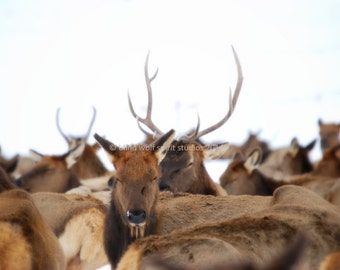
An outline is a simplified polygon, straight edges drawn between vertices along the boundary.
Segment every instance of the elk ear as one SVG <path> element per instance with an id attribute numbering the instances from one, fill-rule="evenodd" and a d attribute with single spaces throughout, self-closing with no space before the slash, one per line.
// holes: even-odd
<path id="1" fill-rule="evenodd" d="M 120 153 L 119 149 L 116 145 L 95 133 L 94 136 L 94 137 L 102 148 L 105 150 L 109 157 L 112 163 L 115 159 L 119 157 L 119 153 Z"/>
<path id="2" fill-rule="evenodd" d="M 315 145 L 317 140 L 316 139 L 314 140 L 308 144 L 305 148 L 305 150 L 306 148 L 308 152 L 312 150 L 313 149 Z"/>
<path id="3" fill-rule="evenodd" d="M 244 163 L 244 167 L 247 169 L 248 173 L 252 173 L 254 169 L 256 169 L 260 163 L 260 162 L 262 158 L 262 152 L 260 148 L 255 148 L 248 156 Z"/>
<path id="4" fill-rule="evenodd" d="M 172 129 L 163 135 L 152 144 L 153 146 L 153 151 L 155 154 L 158 160 L 158 164 L 163 160 L 169 150 L 171 144 L 173 140 L 175 135 L 175 131 Z"/>
<path id="5" fill-rule="evenodd" d="M 67 168 L 70 168 L 76 163 L 83 153 L 85 148 L 85 144 L 84 142 L 75 148 L 69 151 L 67 155 L 66 156 L 65 160 L 67 165 Z"/>
<path id="6" fill-rule="evenodd" d="M 318 120 L 318 124 L 320 127 L 323 123 L 320 117 Z"/>
<path id="7" fill-rule="evenodd" d="M 227 150 L 229 149 L 230 145 L 229 143 L 224 143 L 216 145 L 211 145 L 203 146 L 204 158 L 204 160 L 213 160 L 219 158 L 223 155 L 224 155 Z"/>
<path id="8" fill-rule="evenodd" d="M 30 149 L 29 152 L 30 157 L 32 158 L 35 163 L 38 163 L 44 156 L 44 155 L 34 150 Z"/>
<path id="9" fill-rule="evenodd" d="M 297 138 L 294 137 L 291 142 L 288 152 L 294 157 L 296 156 L 298 152 L 300 147 L 298 141 L 297 142 Z"/>

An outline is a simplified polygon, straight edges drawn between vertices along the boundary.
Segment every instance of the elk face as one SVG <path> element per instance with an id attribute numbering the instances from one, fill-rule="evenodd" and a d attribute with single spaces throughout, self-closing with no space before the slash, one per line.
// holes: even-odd
<path id="1" fill-rule="evenodd" d="M 115 209 L 118 211 L 123 223 L 130 229 L 130 234 L 131 238 L 138 238 L 144 236 L 147 228 L 155 217 L 155 207 L 159 191 L 158 184 L 158 180 L 161 175 L 160 163 L 165 156 L 174 136 L 174 131 L 171 130 L 161 137 L 154 143 L 150 145 L 134 145 L 120 148 L 96 134 L 95 137 L 99 143 L 107 152 L 116 171 L 116 176 L 113 182 L 112 196 L 112 200 L 111 204 L 114 204 Z"/>
<path id="2" fill-rule="evenodd" d="M 293 138 L 293 139 L 289 148 L 283 159 L 281 167 L 283 171 L 287 173 L 285 174 L 291 175 L 305 173 L 312 171 L 313 167 L 311 162 L 310 161 L 309 156 L 309 152 L 314 148 L 316 141 L 315 139 L 306 146 L 300 146 L 296 138 Z"/>
<path id="3" fill-rule="evenodd" d="M 340 175 L 340 144 L 337 145 L 332 147 L 328 149 L 323 153 L 323 157 L 322 158 L 318 163 L 316 167 L 313 172 L 314 175 L 326 176 L 331 177 L 339 177 Z"/>
<path id="4" fill-rule="evenodd" d="M 205 160 L 218 158 L 229 148 L 229 144 L 227 143 L 214 146 L 202 146 L 201 144 L 194 142 L 188 142 L 184 140 L 180 140 L 173 142 L 167 155 L 161 163 L 162 171 L 162 175 L 159 181 L 159 187 L 161 191 L 168 190 L 174 192 L 185 192 L 201 194 L 210 193 L 208 191 L 210 182 L 213 181 L 210 177 L 204 165 Z"/>
<path id="5" fill-rule="evenodd" d="M 257 185 L 260 180 L 258 174 L 254 173 L 254 171 L 257 167 L 261 161 L 261 150 L 257 148 L 250 153 L 246 159 L 240 154 L 236 153 L 232 161 L 228 166 L 224 173 L 220 176 L 220 183 L 223 188 L 227 190 L 228 194 L 233 195 L 239 195 L 244 194 L 255 195 L 257 190 Z"/>
<path id="6" fill-rule="evenodd" d="M 35 156 L 34 157 L 37 163 L 34 168 L 30 171 L 24 174 L 19 178 L 15 182 L 18 187 L 22 188 L 31 193 L 44 191 L 53 192 L 64 192 L 74 187 L 79 186 L 79 180 L 71 173 L 70 168 L 75 164 L 85 148 L 83 143 L 76 148 L 70 151 L 63 155 L 43 155 L 31 150 L 31 154 Z"/>
<path id="7" fill-rule="evenodd" d="M 319 128 L 320 142 L 322 151 L 324 151 L 331 147 L 335 146 L 340 143 L 340 124 L 330 123 L 324 123 L 320 118 L 318 121 Z"/>

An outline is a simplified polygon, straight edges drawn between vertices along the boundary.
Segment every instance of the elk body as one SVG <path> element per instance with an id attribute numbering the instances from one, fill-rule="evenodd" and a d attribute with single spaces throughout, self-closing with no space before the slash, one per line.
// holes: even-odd
<path id="1" fill-rule="evenodd" d="M 279 250 L 283 250 L 288 243 L 293 240 L 300 231 L 306 233 L 310 244 L 303 256 L 299 269 L 317 270 L 321 262 L 328 255 L 340 249 L 340 215 L 337 207 L 330 204 L 311 191 L 297 186 L 287 185 L 276 190 L 271 199 L 270 207 L 256 211 L 252 213 L 218 222 L 207 222 L 201 225 L 193 226 L 164 235 L 155 235 L 140 239 L 131 244 L 118 264 L 117 270 L 138 269 L 144 269 L 148 259 L 154 256 L 161 256 L 178 264 L 194 269 L 211 266 L 211 264 L 222 262 L 237 263 L 243 262 L 247 258 L 258 268 L 263 267 L 277 255 Z"/>
<path id="2" fill-rule="evenodd" d="M 0 264 L 0 269 L 9 270 L 31 269 L 44 270 L 42 269 L 64 270 L 66 266 L 65 258 L 61 247 L 56 237 L 37 209 L 32 199 L 30 194 L 23 190 L 14 189 L 10 182 L 6 183 L 10 178 L 5 175 L 2 169 L 0 171 L 0 185 L 2 188 L 0 195 L 0 251 L 1 255 Z"/>
<path id="3" fill-rule="evenodd" d="M 161 162 L 162 174 L 159 180 L 159 186 L 160 190 L 168 190 L 174 192 L 187 192 L 196 194 L 217 195 L 226 195 L 225 191 L 217 184 L 213 180 L 209 175 L 204 165 L 205 160 L 220 158 L 229 148 L 229 144 L 225 143 L 214 145 L 203 146 L 199 143 L 199 139 L 203 136 L 217 129 L 227 122 L 232 114 L 237 102 L 240 91 L 242 86 L 243 78 L 241 67 L 238 56 L 233 48 L 233 53 L 237 68 L 238 74 L 238 78 L 233 97 L 230 92 L 229 109 L 225 117 L 212 126 L 199 132 L 199 120 L 196 130 L 189 136 L 184 136 L 178 139 L 174 140 L 166 156 Z M 157 75 L 158 71 L 150 78 L 148 72 L 148 55 L 146 59 L 144 71 L 148 94 L 148 100 L 147 113 L 145 118 L 139 117 L 134 110 L 129 96 L 129 104 L 132 115 L 137 119 L 138 125 L 143 132 L 148 136 L 158 137 L 164 133 L 151 121 L 152 103 L 152 92 L 151 83 Z M 141 123 L 145 125 L 154 133 L 151 134 L 141 127 Z"/>

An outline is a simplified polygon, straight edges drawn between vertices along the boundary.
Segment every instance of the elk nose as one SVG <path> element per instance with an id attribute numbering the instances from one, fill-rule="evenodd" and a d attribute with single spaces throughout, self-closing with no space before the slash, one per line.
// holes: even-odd
<path id="1" fill-rule="evenodd" d="M 323 149 L 327 149 L 328 147 L 328 143 L 326 139 L 321 139 L 321 143 L 320 141 L 321 145 L 322 150 Z"/>
<path id="2" fill-rule="evenodd" d="M 21 187 L 22 187 L 22 183 L 20 179 L 16 179 L 18 180 L 15 180 L 14 184 L 16 185 L 14 186 Z"/>
<path id="3" fill-rule="evenodd" d="M 171 190 L 169 186 L 165 183 L 161 181 L 159 184 L 159 187 L 160 191 L 170 191 Z"/>
<path id="4" fill-rule="evenodd" d="M 133 210 L 128 210 L 126 214 L 128 218 L 128 219 L 131 223 L 138 224 L 143 223 L 145 220 L 146 214 L 144 210 L 138 209 L 131 209 Z"/>

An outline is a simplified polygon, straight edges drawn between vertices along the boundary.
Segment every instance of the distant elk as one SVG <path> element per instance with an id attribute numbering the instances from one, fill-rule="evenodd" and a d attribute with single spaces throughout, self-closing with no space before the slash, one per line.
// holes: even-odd
<path id="1" fill-rule="evenodd" d="M 260 148 L 262 152 L 262 158 L 260 162 L 263 163 L 270 154 L 272 150 L 269 144 L 264 140 L 259 139 L 259 132 L 253 133 L 254 132 L 249 132 L 247 139 L 240 145 L 232 144 L 230 144 L 230 148 L 219 158 L 224 159 L 233 159 L 233 158 L 236 153 L 240 153 L 244 156 L 246 156 L 256 148 Z"/>
<path id="2" fill-rule="evenodd" d="M 320 145 L 323 152 L 330 148 L 339 144 L 340 144 L 340 123 L 326 123 L 319 119 L 318 122 L 320 141 Z"/>
<path id="3" fill-rule="evenodd" d="M 236 155 L 220 178 L 220 185 L 227 190 L 228 194 L 233 195 L 243 195 L 245 194 L 252 195 L 271 196 L 278 187 L 285 185 L 298 185 L 312 190 L 328 201 L 336 205 L 340 205 L 340 178 L 335 178 L 331 176 L 340 177 L 340 174 L 336 175 L 338 170 L 333 166 L 334 162 L 327 157 L 323 158 L 319 165 L 322 164 L 322 168 L 318 167 L 310 173 L 300 174 L 294 176 L 281 179 L 275 179 L 269 176 L 264 175 L 258 168 L 261 158 L 261 151 L 259 148 L 254 150 L 246 157 Z M 326 172 L 326 174 L 321 174 L 322 170 Z M 327 168 L 330 170 L 323 170 Z"/>
<path id="4" fill-rule="evenodd" d="M 316 143 L 316 139 L 312 141 L 305 146 L 300 145 L 297 138 L 295 136 L 291 141 L 290 145 L 286 147 L 282 147 L 271 151 L 264 162 L 259 165 L 259 170 L 264 174 L 271 177 L 278 179 L 299 174 L 307 173 L 313 171 L 313 165 L 309 157 L 309 153 L 314 147 Z"/>
<path id="5" fill-rule="evenodd" d="M 36 165 L 28 172 L 19 177 L 15 182 L 18 187 L 22 188 L 31 193 L 45 191 L 62 193 L 67 191 L 80 185 L 79 179 L 71 169 L 74 164 L 78 161 L 84 150 L 86 144 L 80 144 L 75 148 L 61 155 L 45 155 L 32 150 L 31 149 L 31 154 L 36 161 Z"/>
<path id="6" fill-rule="evenodd" d="M 233 96 L 229 94 L 229 109 L 226 115 L 218 122 L 210 127 L 199 132 L 200 124 L 199 118 L 196 130 L 187 136 L 183 136 L 173 141 L 171 145 L 170 150 L 160 164 L 162 169 L 162 174 L 159 180 L 159 187 L 161 191 L 168 190 L 174 192 L 187 192 L 196 194 L 217 195 L 226 195 L 225 191 L 217 184 L 213 180 L 209 175 L 204 165 L 204 161 L 219 158 L 229 149 L 229 143 L 225 143 L 202 146 L 198 141 L 203 136 L 217 129 L 227 122 L 234 110 L 242 87 L 243 77 L 240 62 L 234 48 L 232 48 L 234 59 L 236 63 L 238 75 L 235 91 Z M 144 71 L 148 94 L 148 101 L 146 117 L 143 118 L 137 115 L 132 105 L 130 95 L 128 98 L 130 110 L 132 114 L 137 121 L 139 128 L 149 137 L 158 137 L 164 134 L 153 122 L 151 118 L 152 108 L 152 93 L 151 82 L 157 77 L 158 69 L 151 78 L 148 72 L 148 65 L 149 53 L 146 58 Z M 142 124 L 149 128 L 153 132 L 149 134 L 141 125 Z"/>
<path id="7" fill-rule="evenodd" d="M 82 136 L 68 136 L 62 131 L 59 120 L 60 108 L 57 109 L 56 118 L 56 124 L 59 132 L 65 140 L 70 151 L 81 144 L 84 144 L 84 150 L 77 163 L 72 166 L 71 171 L 80 179 L 85 180 L 91 178 L 97 177 L 104 176 L 108 171 L 98 156 L 97 152 L 101 147 L 96 143 L 92 145 L 88 144 L 88 139 L 90 135 L 96 116 L 96 110 L 93 106 L 93 115 L 90 124 L 86 133 Z"/>

